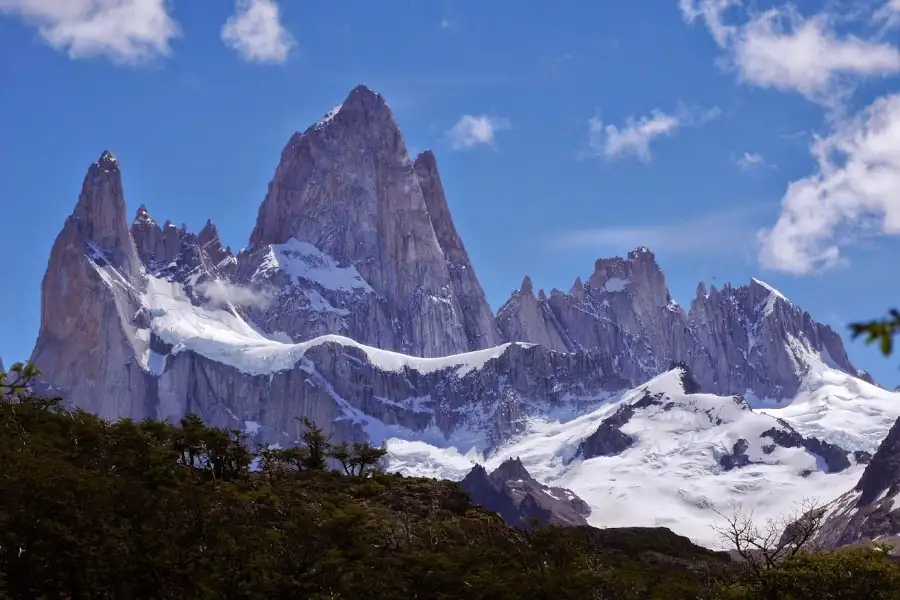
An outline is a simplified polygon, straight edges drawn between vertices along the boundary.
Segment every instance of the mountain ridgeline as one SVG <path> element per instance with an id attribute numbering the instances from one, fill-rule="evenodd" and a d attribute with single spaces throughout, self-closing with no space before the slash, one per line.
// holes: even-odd
<path id="1" fill-rule="evenodd" d="M 640 384 L 680 363 L 689 369 L 702 392 L 777 400 L 793 396 L 800 386 L 811 355 L 854 377 L 871 380 L 850 363 L 839 336 L 760 280 L 741 287 L 706 288 L 702 283 L 687 311 L 672 300 L 652 251 L 639 247 L 624 257 L 598 259 L 588 280 L 577 279 L 569 291 L 536 292 L 529 276 L 494 316 L 452 219 L 434 154 L 429 150 L 412 159 L 384 97 L 360 85 L 336 108 L 307 130 L 293 134 L 283 151 L 246 247 L 236 253 L 224 246 L 212 221 L 196 234 L 167 220 L 161 227 L 144 205 L 128 220 L 121 169 L 116 157 L 106 151 L 90 166 L 75 207 L 54 244 L 43 283 L 41 328 L 32 359 L 44 372 L 44 385 L 78 406 L 108 418 L 178 419 L 192 411 L 214 426 L 244 428 L 260 441 L 289 444 L 297 441 L 296 415 L 309 417 L 342 439 L 378 438 L 378 427 L 399 427 L 418 432 L 437 430 L 447 438 L 464 429 L 482 430 L 493 445 L 519 432 L 525 417 L 548 406 L 575 405 Z"/>

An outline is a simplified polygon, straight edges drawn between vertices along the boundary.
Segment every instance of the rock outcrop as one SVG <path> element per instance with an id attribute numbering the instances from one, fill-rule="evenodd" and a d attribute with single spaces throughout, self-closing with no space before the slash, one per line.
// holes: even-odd
<path id="1" fill-rule="evenodd" d="M 811 354 L 829 366 L 871 382 L 871 378 L 851 365 L 839 336 L 829 327 L 818 323 L 767 284 L 754 279 L 747 287 L 726 286 L 719 290 L 701 284 L 688 312 L 672 299 L 653 253 L 640 247 L 623 258 L 599 259 L 587 284 L 578 279 L 567 294 L 554 289 L 547 298 L 535 297 L 530 277 L 500 310 L 496 320 L 505 340 L 538 343 L 560 351 L 591 349 L 619 357 L 622 372 L 634 379 L 663 373 L 674 361 L 688 365 L 702 390 L 723 395 L 751 393 L 759 398 L 780 399 L 795 396 L 808 367 Z"/>
<path id="2" fill-rule="evenodd" d="M 525 529 L 531 529 L 535 521 L 544 524 L 560 526 L 587 526 L 586 518 L 591 512 L 590 507 L 572 492 L 563 488 L 549 487 L 541 484 L 532 477 L 519 459 L 515 458 L 504 461 L 496 470 L 489 474 L 481 465 L 476 465 L 461 482 L 461 486 L 469 493 L 474 503 L 500 515 L 508 524 Z"/>

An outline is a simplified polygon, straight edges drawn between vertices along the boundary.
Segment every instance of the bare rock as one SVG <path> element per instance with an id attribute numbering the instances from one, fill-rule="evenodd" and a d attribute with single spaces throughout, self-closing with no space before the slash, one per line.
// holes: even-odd
<path id="1" fill-rule="evenodd" d="M 414 168 L 436 236 L 444 256 L 453 286 L 453 295 L 458 301 L 462 310 L 461 317 L 468 341 L 468 350 L 474 350 L 496 346 L 503 342 L 494 320 L 494 316 L 489 306 L 468 254 L 452 220 L 433 152 L 429 150 L 422 153 L 415 159 Z"/>
<path id="2" fill-rule="evenodd" d="M 524 288 L 514 293 L 497 314 L 497 324 L 506 340 L 544 344 L 561 351 L 582 347 L 619 357 L 622 372 L 635 381 L 654 376 L 679 363 L 689 367 L 700 390 L 723 395 L 752 393 L 761 398 L 781 399 L 795 395 L 808 366 L 808 356 L 817 354 L 828 365 L 870 382 L 871 377 L 851 365 L 839 336 L 829 327 L 818 323 L 766 283 L 753 279 L 748 286 L 707 289 L 702 282 L 688 312 L 671 299 L 663 274 L 650 250 L 640 247 L 623 258 L 598 259 L 586 285 L 578 279 L 568 294 L 558 293 L 536 298 Z"/>
<path id="3" fill-rule="evenodd" d="M 355 268 L 382 302 L 377 305 L 369 302 L 370 311 L 383 311 L 383 317 L 374 319 L 375 329 L 353 336 L 360 341 L 418 356 L 442 356 L 468 351 L 473 344 L 483 347 L 494 339 L 493 326 L 482 322 L 486 304 L 478 307 L 473 320 L 464 318 L 462 301 L 481 304 L 474 276 L 453 278 L 431 218 L 416 170 L 391 112 L 381 95 L 358 85 L 339 108 L 304 133 L 296 133 L 285 148 L 250 239 L 250 251 L 294 241 L 308 243 L 343 266 Z M 432 187 L 432 197 L 444 241 L 452 248 L 453 230 L 442 216 L 436 188 Z M 295 338 L 305 333 L 300 323 L 285 332 Z"/>
<path id="4" fill-rule="evenodd" d="M 480 465 L 476 465 L 472 470 L 461 482 L 461 486 L 470 494 L 472 501 L 490 511 L 497 513 L 509 524 L 525 529 L 530 529 L 535 521 L 545 524 L 561 526 L 587 526 L 586 517 L 590 515 L 590 506 L 569 490 L 543 485 L 533 478 L 518 458 L 505 460 L 491 475 Z"/>

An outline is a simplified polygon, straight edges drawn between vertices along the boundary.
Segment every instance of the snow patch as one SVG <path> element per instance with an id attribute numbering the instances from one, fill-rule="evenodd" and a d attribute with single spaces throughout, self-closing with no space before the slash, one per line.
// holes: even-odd
<path id="1" fill-rule="evenodd" d="M 353 266 L 341 267 L 334 259 L 311 244 L 292 238 L 283 244 L 270 245 L 268 253 L 253 277 L 254 280 L 270 272 L 280 270 L 293 279 L 296 284 L 301 280 L 306 280 L 318 285 L 327 290 L 374 293 L 374 291 Z"/>

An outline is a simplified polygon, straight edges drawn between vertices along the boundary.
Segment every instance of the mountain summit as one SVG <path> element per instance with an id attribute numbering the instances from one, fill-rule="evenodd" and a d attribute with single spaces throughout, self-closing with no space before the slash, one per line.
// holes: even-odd
<path id="1" fill-rule="evenodd" d="M 420 157 L 418 169 L 410 158 L 394 117 L 382 96 L 361 85 L 350 92 L 344 103 L 312 127 L 293 136 L 284 150 L 250 238 L 250 249 L 258 251 L 288 243 L 304 243 L 334 260 L 339 267 L 355 269 L 371 289 L 368 297 L 357 298 L 347 310 L 368 315 L 367 322 L 348 325 L 344 332 L 364 343 L 419 356 L 443 356 L 497 345 L 500 341 L 488 305 L 467 254 L 451 220 L 433 156 Z M 295 338 L 304 336 L 303 326 L 280 318 L 282 329 Z"/>

